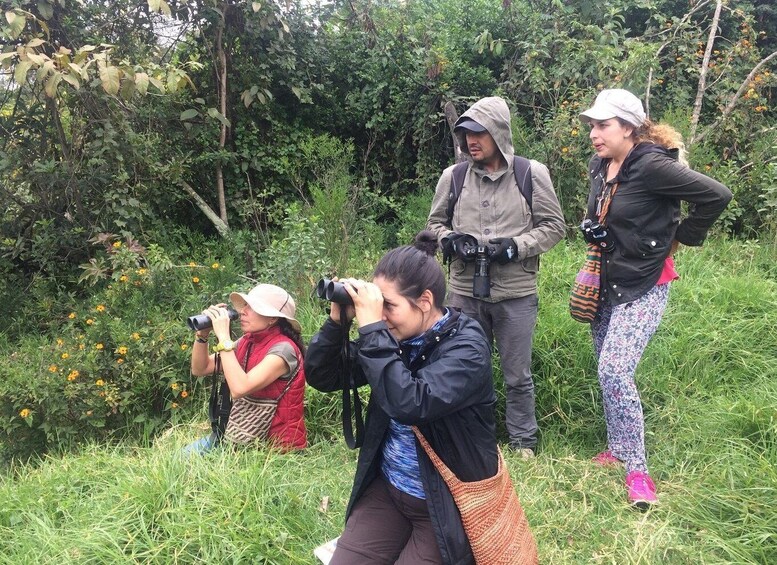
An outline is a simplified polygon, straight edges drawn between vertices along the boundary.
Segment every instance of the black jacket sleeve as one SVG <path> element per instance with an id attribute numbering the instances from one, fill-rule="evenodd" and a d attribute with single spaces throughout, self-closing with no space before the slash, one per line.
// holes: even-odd
<path id="1" fill-rule="evenodd" d="M 728 204 L 732 197 L 732 193 L 727 187 L 715 180 L 689 168 L 668 157 L 656 156 L 644 170 L 646 184 L 662 195 L 691 203 L 688 216 L 679 223 L 675 237 L 680 243 L 690 246 L 698 246 L 702 244 L 710 228 Z"/>
<path id="2" fill-rule="evenodd" d="M 307 349 L 304 360 L 305 374 L 307 383 L 314 388 L 323 392 L 331 392 L 342 390 L 342 377 L 345 370 L 343 363 L 342 353 L 344 333 L 349 330 L 328 318 L 320 330 L 312 339 Z M 355 349 L 359 346 L 354 342 L 349 342 L 349 362 L 352 380 L 358 387 L 367 384 L 364 374 L 356 362 L 355 355 Z"/>

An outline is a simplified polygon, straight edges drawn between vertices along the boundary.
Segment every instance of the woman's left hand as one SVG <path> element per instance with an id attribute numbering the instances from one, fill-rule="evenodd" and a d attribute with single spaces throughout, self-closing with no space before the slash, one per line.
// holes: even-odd
<path id="1" fill-rule="evenodd" d="M 383 296 L 381 291 L 378 286 L 373 283 L 364 281 L 357 279 L 345 279 L 340 281 L 344 283 L 344 287 L 353 300 L 358 326 L 362 327 L 372 323 L 377 322 L 383 319 Z"/>

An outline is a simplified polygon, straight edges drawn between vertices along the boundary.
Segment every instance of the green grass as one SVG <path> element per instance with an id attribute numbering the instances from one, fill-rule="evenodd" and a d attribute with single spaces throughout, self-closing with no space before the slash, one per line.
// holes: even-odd
<path id="1" fill-rule="evenodd" d="M 540 318 L 535 340 L 534 365 L 541 433 L 540 456 L 528 462 L 506 453 L 509 468 L 537 540 L 542 563 L 591 563 L 614 564 L 777 563 L 777 280 L 773 250 L 718 240 L 699 250 L 683 249 L 677 261 L 683 279 L 674 284 L 664 321 L 642 360 L 637 376 L 645 410 L 649 464 L 659 489 L 660 505 L 646 513 L 635 512 L 626 505 L 622 470 L 596 468 L 589 459 L 603 447 L 605 435 L 588 328 L 567 316 L 566 297 L 583 251 L 577 246 L 559 246 L 543 258 Z M 179 448 L 203 433 L 200 422 L 177 426 L 148 445 L 88 446 L 78 452 L 48 456 L 40 461 L 16 464 L 0 475 L 0 563 L 315 563 L 312 548 L 340 533 L 357 455 L 346 448 L 339 432 L 339 397 L 310 391 L 306 412 L 313 444 L 305 453 L 283 455 L 267 450 L 223 450 L 204 457 L 182 458 Z M 323 315 L 317 304 L 300 302 L 300 319 L 309 334 Z"/>

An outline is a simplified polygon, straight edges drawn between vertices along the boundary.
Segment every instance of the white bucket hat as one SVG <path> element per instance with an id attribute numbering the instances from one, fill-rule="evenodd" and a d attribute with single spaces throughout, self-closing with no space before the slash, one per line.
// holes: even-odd
<path id="1" fill-rule="evenodd" d="M 289 293 L 282 288 L 272 284 L 260 284 L 250 290 L 248 294 L 236 292 L 231 293 L 229 297 L 234 307 L 239 310 L 247 304 L 258 314 L 268 317 L 277 317 L 286 319 L 295 330 L 301 333 L 301 326 L 295 318 L 296 310 L 295 302 Z"/>
<path id="2" fill-rule="evenodd" d="M 607 89 L 600 92 L 595 101 L 593 107 L 585 111 L 580 114 L 580 119 L 587 123 L 590 119 L 600 121 L 610 119 L 614 117 L 620 118 L 632 125 L 639 128 L 646 120 L 646 115 L 641 102 L 634 94 L 627 90 L 623 89 Z"/>

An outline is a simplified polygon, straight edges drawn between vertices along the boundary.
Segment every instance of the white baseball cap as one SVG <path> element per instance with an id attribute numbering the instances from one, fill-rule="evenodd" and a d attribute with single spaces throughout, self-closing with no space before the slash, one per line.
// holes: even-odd
<path id="1" fill-rule="evenodd" d="M 231 293 L 229 297 L 236 309 L 240 310 L 247 304 L 258 314 L 263 316 L 285 318 L 297 332 L 301 332 L 301 326 L 295 318 L 296 308 L 295 301 L 287 291 L 275 285 L 267 284 L 259 284 L 246 294 L 235 292 Z"/>
<path id="2" fill-rule="evenodd" d="M 591 119 L 599 121 L 610 119 L 614 117 L 619 117 L 635 127 L 639 127 L 646 121 L 646 115 L 641 102 L 634 94 L 627 90 L 623 89 L 607 89 L 600 92 L 591 108 L 585 111 L 580 114 L 580 119 L 587 123 Z"/>

